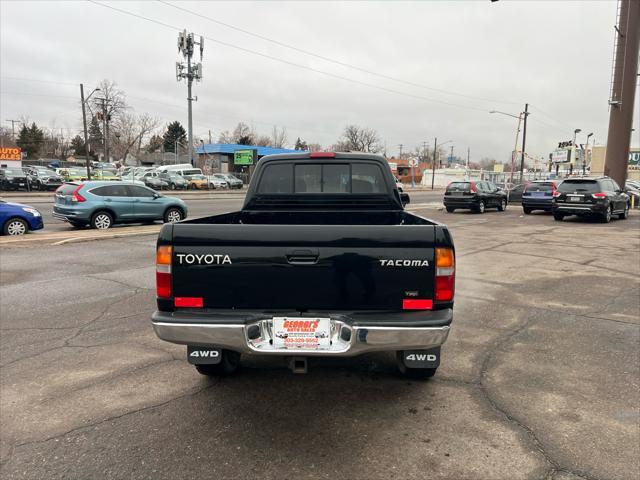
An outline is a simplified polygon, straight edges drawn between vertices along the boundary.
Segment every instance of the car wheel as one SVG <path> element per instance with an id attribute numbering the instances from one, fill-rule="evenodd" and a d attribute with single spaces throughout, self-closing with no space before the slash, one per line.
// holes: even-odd
<path id="1" fill-rule="evenodd" d="M 190 189 L 195 190 L 197 189 L 197 186 L 195 184 L 191 184 Z"/>
<path id="2" fill-rule="evenodd" d="M 564 218 L 564 214 L 558 213 L 553 213 L 554 220 L 558 221 L 562 221 Z"/>
<path id="3" fill-rule="evenodd" d="M 174 208 L 170 208 L 165 212 L 164 217 L 164 222 L 167 223 L 174 223 L 179 221 L 183 219 L 183 214 L 181 210 L 177 208 L 173 207 Z"/>
<path id="4" fill-rule="evenodd" d="M 524 214 L 531 214 L 532 210 L 529 208 L 523 207 L 523 210 Z"/>
<path id="5" fill-rule="evenodd" d="M 90 223 L 92 228 L 97 229 L 105 230 L 111 227 L 113 223 L 113 218 L 111 214 L 105 211 L 99 211 L 94 214 L 91 219 Z"/>
<path id="6" fill-rule="evenodd" d="M 220 363 L 213 365 L 195 365 L 197 372 L 203 375 L 211 377 L 227 376 L 233 374 L 239 366 L 241 354 L 237 352 L 229 350 L 222 350 L 222 358 Z"/>
<path id="7" fill-rule="evenodd" d="M 481 200 L 476 208 L 476 212 L 480 214 L 483 214 L 485 211 L 485 204 L 484 200 Z"/>
<path id="8" fill-rule="evenodd" d="M 28 225 L 26 221 L 20 218 L 11 218 L 5 223 L 4 228 L 4 234 L 13 236 L 18 235 L 23 235 L 27 233 L 29 229 Z"/>
<path id="9" fill-rule="evenodd" d="M 173 183 L 170 184 L 170 189 L 173 190 L 177 189 L 176 188 L 176 185 Z"/>
<path id="10" fill-rule="evenodd" d="M 455 208 L 451 207 L 446 207 L 446 211 L 449 213 L 453 213 L 455 210 Z"/>
<path id="11" fill-rule="evenodd" d="M 608 223 L 611 221 L 612 213 L 612 208 L 610 204 L 607 208 L 607 209 L 603 215 L 602 214 L 601 221 L 604 223 Z"/>
<path id="12" fill-rule="evenodd" d="M 501 199 L 499 206 L 497 207 L 498 211 L 502 211 L 501 212 L 505 211 L 507 207 L 507 203 L 506 199 Z"/>
<path id="13" fill-rule="evenodd" d="M 626 202 L 625 207 L 623 213 L 619 214 L 619 219 L 623 220 L 624 219 L 628 218 L 629 212 L 629 204 L 627 203 Z"/>

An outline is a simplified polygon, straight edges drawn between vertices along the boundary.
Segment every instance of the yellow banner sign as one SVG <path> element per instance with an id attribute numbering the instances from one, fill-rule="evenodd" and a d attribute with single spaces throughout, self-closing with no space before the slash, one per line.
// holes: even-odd
<path id="1" fill-rule="evenodd" d="M 21 154 L 21 148 L 17 147 L 6 147 L 0 148 L 0 160 L 18 160 L 18 161 L 22 159 Z"/>

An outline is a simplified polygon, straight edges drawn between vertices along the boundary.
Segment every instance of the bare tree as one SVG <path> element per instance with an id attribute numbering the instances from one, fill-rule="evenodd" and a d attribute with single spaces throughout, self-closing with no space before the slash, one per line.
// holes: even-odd
<path id="1" fill-rule="evenodd" d="M 278 127 L 274 125 L 273 127 L 271 141 L 271 146 L 277 148 L 283 148 L 287 141 L 287 135 L 286 128 L 282 126 L 279 130 Z"/>
<path id="2" fill-rule="evenodd" d="M 257 146 L 273 146 L 272 144 L 272 140 L 269 136 L 263 135 L 261 135 L 256 137 L 253 143 Z"/>
<path id="3" fill-rule="evenodd" d="M 248 145 L 252 144 L 255 138 L 255 134 L 249 126 L 243 122 L 239 122 L 233 132 L 233 141 L 237 144 Z"/>
<path id="4" fill-rule="evenodd" d="M 313 152 L 315 152 L 322 151 L 322 147 L 321 144 L 317 143 L 311 143 L 307 145 L 307 147 L 308 151 Z"/>
<path id="5" fill-rule="evenodd" d="M 229 144 L 234 143 L 233 135 L 227 130 L 221 132 L 218 138 L 218 143 L 225 144 Z"/>
<path id="6" fill-rule="evenodd" d="M 130 153 L 135 152 L 136 156 L 139 156 L 144 140 L 157 130 L 160 124 L 159 120 L 146 113 L 139 115 L 127 112 L 122 112 L 113 124 L 113 135 L 112 146 L 114 154 L 116 157 L 125 161 Z"/>
<path id="7" fill-rule="evenodd" d="M 370 153 L 378 153 L 382 148 L 380 144 L 380 138 L 378 134 L 375 130 L 365 127 L 361 127 L 354 125 L 348 125 L 344 130 L 342 136 L 335 146 L 338 150 L 349 151 L 356 151 Z"/>

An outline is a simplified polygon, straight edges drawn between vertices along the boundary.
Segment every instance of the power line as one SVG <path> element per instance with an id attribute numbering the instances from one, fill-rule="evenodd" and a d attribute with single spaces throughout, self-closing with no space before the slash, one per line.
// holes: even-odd
<path id="1" fill-rule="evenodd" d="M 408 81 L 400 78 L 372 71 L 362 67 L 338 60 L 285 43 L 241 28 L 215 19 L 194 11 L 173 4 L 164 0 L 157 0 L 158 2 L 217 24 L 274 44 L 307 55 L 338 65 L 358 71 L 381 78 L 416 87 L 440 93 L 472 99 L 495 103 L 514 104 L 519 104 L 522 102 L 516 102 L 486 98 L 440 89 L 417 83 Z"/>
<path id="2" fill-rule="evenodd" d="M 203 36 L 205 39 L 221 45 L 285 64 L 317 73 L 330 77 L 391 93 L 407 97 L 469 110 L 486 112 L 486 109 L 472 106 L 453 103 L 421 96 L 404 92 L 357 80 L 328 72 L 280 58 L 223 41 L 207 36 Z M 94 0 L 86 0 L 92 3 L 118 12 L 127 15 L 134 17 L 169 28 L 173 30 L 180 30 L 179 27 L 172 25 L 118 8 L 110 5 L 103 4 Z"/>

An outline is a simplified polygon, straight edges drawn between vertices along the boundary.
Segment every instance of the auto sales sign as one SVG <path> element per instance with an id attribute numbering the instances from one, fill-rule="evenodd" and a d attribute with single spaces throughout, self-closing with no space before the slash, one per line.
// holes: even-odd
<path id="1" fill-rule="evenodd" d="M 21 147 L 2 147 L 0 150 L 0 160 L 9 160 L 18 161 L 22 160 Z"/>

